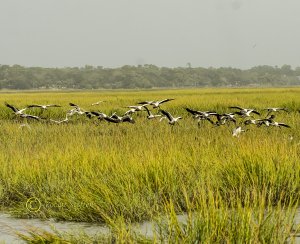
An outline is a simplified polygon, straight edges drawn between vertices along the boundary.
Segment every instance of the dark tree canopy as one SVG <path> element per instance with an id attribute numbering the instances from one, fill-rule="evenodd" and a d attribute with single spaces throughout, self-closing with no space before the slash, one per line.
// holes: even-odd
<path id="1" fill-rule="evenodd" d="M 265 86 L 295 86 L 300 85 L 300 67 L 292 69 L 290 65 L 283 65 L 282 67 L 262 65 L 264 66 L 257 66 L 247 70 L 243 70 L 229 67 L 213 68 L 193 68 L 190 64 L 186 67 L 169 68 L 167 67 L 159 67 L 149 64 L 144 65 L 132 66 L 126 65 L 119 68 L 105 68 L 101 66 L 96 67 L 88 65 L 84 67 L 47 68 L 37 67 L 25 67 L 18 65 L 0 65 L 0 88 L 3 89 L 99 89 L 131 89 L 138 88 L 142 89 L 153 88 L 186 87 L 242 87 Z"/>

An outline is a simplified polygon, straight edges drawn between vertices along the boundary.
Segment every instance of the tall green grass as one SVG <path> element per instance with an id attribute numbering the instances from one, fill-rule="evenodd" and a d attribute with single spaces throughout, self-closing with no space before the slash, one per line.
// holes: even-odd
<path id="1" fill-rule="evenodd" d="M 284 218 L 281 208 L 285 207 L 289 210 L 297 205 L 299 199 L 300 175 L 300 115 L 296 110 L 300 108 L 300 89 L 221 89 L 177 90 L 128 92 L 120 91 L 59 93 L 2 93 L 0 100 L 0 155 L 0 200 L 2 207 L 19 217 L 55 218 L 61 220 L 113 223 L 121 218 L 126 224 L 154 219 L 158 216 L 171 214 L 171 207 L 174 213 L 197 213 L 188 230 L 183 231 L 186 235 L 175 232 L 175 237 L 163 228 L 164 235 L 177 242 L 191 240 L 206 231 L 202 225 L 214 225 L 209 221 L 216 221 L 224 215 L 229 216 L 226 221 L 216 223 L 218 231 L 213 234 L 208 232 L 211 239 L 200 239 L 215 241 L 242 241 L 245 236 L 255 242 L 269 242 L 261 240 L 273 240 L 276 231 L 269 230 L 275 226 L 286 223 L 291 226 L 290 218 Z M 144 100 L 157 100 L 166 98 L 176 98 L 172 101 L 161 106 L 175 115 L 182 116 L 183 120 L 173 127 L 166 122 L 147 121 L 145 111 L 135 116 L 136 124 L 110 124 L 103 122 L 92 121 L 86 118 L 72 118 L 70 123 L 58 125 L 45 122 L 28 121 L 30 128 L 19 128 L 20 123 L 4 105 L 5 101 L 20 107 L 33 103 L 55 103 L 64 106 L 43 112 L 37 109 L 31 110 L 31 114 L 38 114 L 47 118 L 63 118 L 69 108 L 68 103 L 73 102 L 88 110 L 98 110 L 109 114 L 114 111 L 125 112 L 128 106 Z M 285 106 L 291 109 L 290 113 L 278 113 L 276 121 L 288 123 L 293 128 L 260 128 L 252 127 L 238 138 L 231 137 L 232 126 L 215 128 L 209 123 L 203 123 L 199 128 L 184 108 L 188 107 L 201 110 L 213 110 L 219 112 L 229 111 L 228 106 L 235 105 L 260 109 L 272 106 L 278 107 Z M 257 228 L 251 224 L 258 220 L 252 217 L 258 210 L 274 208 L 266 224 L 271 237 L 263 228 L 262 236 L 257 236 Z M 26 202 L 31 197 L 37 197 L 42 204 L 40 211 L 33 212 L 26 209 Z M 99 100 L 108 101 L 94 108 L 89 104 Z M 232 237 L 226 234 L 235 230 L 243 234 Z M 207 205 L 216 194 L 218 204 Z M 232 222 L 241 223 L 244 229 L 239 231 Z M 279 229 L 286 237 L 290 231 Z M 168 228 L 176 228 L 176 223 L 171 222 Z M 237 219 L 231 220 L 232 210 Z M 200 215 L 203 223 L 196 220 Z M 193 226 L 201 232 L 193 231 Z"/>
<path id="2" fill-rule="evenodd" d="M 100 233 L 95 236 L 89 236 L 83 233 L 79 234 L 64 233 L 57 231 L 52 233 L 41 230 L 30 231 L 28 235 L 19 234 L 20 237 L 30 243 L 38 243 L 42 241 L 46 243 L 58 241 L 65 243 L 169 243 L 287 243 L 285 242 L 294 243 L 296 236 L 299 231 L 299 227 L 294 225 L 293 221 L 295 217 L 295 208 L 289 205 L 284 207 L 279 204 L 275 207 L 267 201 L 262 201 L 261 196 L 255 196 L 256 199 L 261 201 L 254 206 L 250 200 L 250 196 L 242 204 L 238 198 L 234 197 L 236 204 L 235 208 L 228 208 L 227 204 L 224 204 L 223 199 L 218 192 L 213 192 L 207 193 L 200 189 L 198 190 L 197 199 L 191 202 L 185 194 L 186 204 L 189 206 L 184 215 L 178 216 L 176 209 L 176 203 L 171 201 L 165 202 L 164 215 L 156 218 L 152 224 L 153 232 L 149 234 L 141 233 L 140 229 L 132 224 L 128 224 L 122 216 L 117 216 L 113 219 L 108 218 L 106 222 L 110 229 L 108 233 Z"/>

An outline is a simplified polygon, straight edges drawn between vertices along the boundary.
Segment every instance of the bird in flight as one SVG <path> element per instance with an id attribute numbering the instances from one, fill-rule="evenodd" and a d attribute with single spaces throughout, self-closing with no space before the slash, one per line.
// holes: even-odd
<path id="1" fill-rule="evenodd" d="M 235 137 L 239 137 L 239 135 L 243 132 L 245 132 L 245 130 L 243 130 L 241 126 L 237 126 L 239 127 L 234 128 L 232 132 L 232 136 Z"/>
<path id="2" fill-rule="evenodd" d="M 134 109 L 136 111 L 143 111 L 141 110 L 145 107 L 143 106 L 146 106 L 146 104 L 142 105 L 132 106 L 127 106 L 127 108 Z"/>
<path id="3" fill-rule="evenodd" d="M 164 110 L 160 110 L 161 113 L 166 116 L 169 121 L 169 124 L 172 125 L 173 125 L 177 122 L 178 122 L 179 119 L 182 119 L 182 117 L 174 117 L 168 112 Z"/>
<path id="4" fill-rule="evenodd" d="M 99 105 L 104 102 L 106 101 L 99 101 L 91 104 L 92 106 Z"/>
<path id="5" fill-rule="evenodd" d="M 281 127 L 292 128 L 290 126 L 284 123 L 275 122 L 274 120 L 274 122 L 270 124 L 270 125 L 281 128 Z"/>
<path id="6" fill-rule="evenodd" d="M 31 119 L 40 120 L 41 118 L 37 116 L 33 115 L 25 114 L 24 112 L 27 108 L 28 107 L 21 109 L 19 109 L 14 106 L 9 104 L 6 102 L 5 101 L 5 105 L 12 110 L 13 110 L 14 114 L 22 118 L 26 118 L 27 120 L 27 118 Z"/>
<path id="7" fill-rule="evenodd" d="M 267 110 L 268 112 L 266 116 L 270 115 L 272 112 L 276 112 L 283 111 L 288 112 L 288 109 L 286 108 L 267 108 L 262 110 Z"/>
<path id="8" fill-rule="evenodd" d="M 26 107 L 22 109 L 19 109 L 14 106 L 9 104 L 6 102 L 5 101 L 5 105 L 12 110 L 13 110 L 13 111 L 16 115 L 20 115 L 24 113 L 23 112 L 28 108 Z"/>
<path id="9" fill-rule="evenodd" d="M 45 110 L 50 107 L 62 107 L 60 105 L 52 104 L 45 105 L 31 104 L 33 105 L 28 105 L 27 108 L 31 108 L 35 107 L 40 108 Z"/>
<path id="10" fill-rule="evenodd" d="M 236 106 L 232 106 L 228 108 L 230 108 L 239 109 L 240 111 L 234 113 L 237 114 L 243 117 L 248 117 L 252 116 L 249 114 L 253 113 L 259 115 L 260 115 L 260 113 L 254 109 L 243 108 Z"/>
<path id="11" fill-rule="evenodd" d="M 140 102 L 137 104 L 148 105 L 152 105 L 154 109 L 155 108 L 159 108 L 161 104 L 166 102 L 174 100 L 175 99 L 163 99 L 165 100 L 157 101 L 148 101 Z"/>
<path id="12" fill-rule="evenodd" d="M 77 114 L 81 115 L 85 114 L 86 116 L 86 112 L 88 112 L 82 109 L 77 105 L 73 103 L 69 103 L 70 106 L 74 108 L 72 109 L 69 111 L 68 110 L 68 115 L 73 116 L 71 115 Z"/>

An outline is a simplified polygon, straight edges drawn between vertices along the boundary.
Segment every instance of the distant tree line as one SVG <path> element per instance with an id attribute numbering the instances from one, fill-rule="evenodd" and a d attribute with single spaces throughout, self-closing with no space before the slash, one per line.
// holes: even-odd
<path id="1" fill-rule="evenodd" d="M 129 66 L 129 64 L 119 68 L 105 68 L 101 66 L 96 67 L 87 65 L 84 67 L 47 68 L 37 67 L 25 67 L 18 65 L 0 65 L 0 89 L 100 89 L 117 89 L 121 88 L 126 89 L 139 88 L 143 89 L 148 88 L 191 87 L 240 87 L 263 86 L 296 86 L 300 85 L 300 67 L 292 69 L 290 65 L 283 65 L 282 67 L 262 65 L 245 70 L 227 67 L 225 68 L 194 68 L 189 65 L 185 67 L 170 68 L 164 67 L 160 67 L 148 65 Z"/>

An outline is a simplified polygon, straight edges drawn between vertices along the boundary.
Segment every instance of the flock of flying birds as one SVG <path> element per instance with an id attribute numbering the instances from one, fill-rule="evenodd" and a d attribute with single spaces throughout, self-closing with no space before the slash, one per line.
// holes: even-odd
<path id="1" fill-rule="evenodd" d="M 165 99 L 158 101 L 146 101 L 140 102 L 136 105 L 132 106 L 127 106 L 128 110 L 123 115 L 119 115 L 115 112 L 110 115 L 108 115 L 102 112 L 94 111 L 87 111 L 81 108 L 77 105 L 73 103 L 69 103 L 71 109 L 66 113 L 66 117 L 61 120 L 48 119 L 27 113 L 25 112 L 32 108 L 39 108 L 46 111 L 49 108 L 62 107 L 59 105 L 53 104 L 41 105 L 35 104 L 29 105 L 24 108 L 20 109 L 12 105 L 5 102 L 5 105 L 12 110 L 14 114 L 18 117 L 26 119 L 43 120 L 48 120 L 49 122 L 57 124 L 68 123 L 70 117 L 74 115 L 80 115 L 87 116 L 89 119 L 96 118 L 101 121 L 104 120 L 110 123 L 125 123 L 123 122 L 136 123 L 132 116 L 136 113 L 143 111 L 147 111 L 147 119 L 151 120 L 154 119 L 159 119 L 159 121 L 168 120 L 169 125 L 175 125 L 183 117 L 175 117 L 169 112 L 160 108 L 160 106 L 164 103 L 174 100 L 175 99 Z M 290 128 L 289 124 L 275 121 L 275 114 L 281 111 L 286 112 L 290 111 L 286 108 L 266 108 L 262 110 L 266 112 L 263 118 L 261 113 L 254 109 L 244 108 L 237 106 L 231 106 L 232 111 L 228 113 L 223 113 L 221 114 L 214 111 L 201 111 L 188 108 L 184 109 L 197 121 L 199 126 L 206 121 L 215 127 L 233 124 L 235 128 L 231 131 L 233 136 L 238 137 L 243 132 L 248 131 L 244 128 L 250 125 L 270 127 L 283 127 Z M 94 106 L 99 105 L 106 101 L 99 101 L 90 105 Z M 259 118 L 255 118 L 254 116 L 260 116 Z M 20 126 L 25 126 L 28 124 L 23 124 Z"/>

